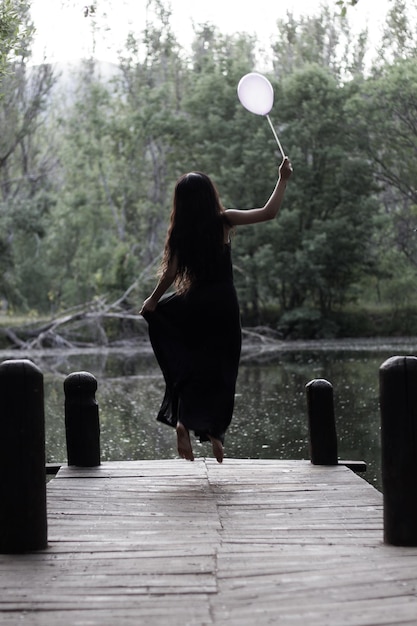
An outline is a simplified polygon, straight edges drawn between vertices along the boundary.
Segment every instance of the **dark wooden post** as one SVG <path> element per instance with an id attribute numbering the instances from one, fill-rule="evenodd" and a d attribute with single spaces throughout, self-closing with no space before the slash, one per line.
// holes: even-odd
<path id="1" fill-rule="evenodd" d="M 74 465 L 82 467 L 92 467 L 100 465 L 100 432 L 98 404 L 95 399 L 95 393 L 97 389 L 97 380 L 93 375 L 87 372 L 76 372 L 67 376 L 64 382 L 65 402 L 65 421 L 68 465 Z"/>
<path id="2" fill-rule="evenodd" d="M 46 476 L 45 465 L 45 436 L 43 375 L 36 365 L 25 359 L 19 360 L 7 360 L 0 364 L 0 553 L 20 553 L 47 548 Z"/>
<path id="3" fill-rule="evenodd" d="M 338 458 L 337 439 L 335 423 L 333 396 L 333 388 L 330 382 L 324 379 L 313 379 L 306 386 L 310 443 L 310 456 L 312 464 L 321 465 L 338 465 Z"/>
<path id="4" fill-rule="evenodd" d="M 392 545 L 417 546 L 417 358 L 413 356 L 393 356 L 382 364 L 379 371 L 381 424 L 381 458 L 384 516 L 384 541 Z"/>

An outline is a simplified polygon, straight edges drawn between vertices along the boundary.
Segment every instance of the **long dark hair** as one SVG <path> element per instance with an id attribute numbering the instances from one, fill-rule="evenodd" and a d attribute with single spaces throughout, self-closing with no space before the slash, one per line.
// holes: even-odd
<path id="1" fill-rule="evenodd" d="M 215 276 L 224 251 L 224 226 L 227 222 L 224 209 L 220 201 L 216 187 L 208 176 L 200 172 L 191 172 L 180 177 L 177 182 L 175 188 L 169 229 L 167 235 L 162 263 L 161 271 L 165 271 L 174 255 L 178 263 L 175 283 L 178 291 L 186 291 L 197 281 L 211 278 Z"/>

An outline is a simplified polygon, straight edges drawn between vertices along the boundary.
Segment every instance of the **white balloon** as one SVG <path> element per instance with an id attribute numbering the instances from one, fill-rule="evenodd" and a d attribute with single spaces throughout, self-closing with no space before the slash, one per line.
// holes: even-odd
<path id="1" fill-rule="evenodd" d="M 268 115 L 273 106 L 274 94 L 272 86 L 269 80 L 264 76 L 258 73 L 252 72 L 242 77 L 239 82 L 237 89 L 238 97 L 242 105 L 249 111 L 258 115 Z"/>

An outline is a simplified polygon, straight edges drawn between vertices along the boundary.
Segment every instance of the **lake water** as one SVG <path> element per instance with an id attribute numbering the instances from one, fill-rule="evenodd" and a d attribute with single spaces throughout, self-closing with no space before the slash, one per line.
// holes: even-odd
<path id="1" fill-rule="evenodd" d="M 244 350 L 238 380 L 234 417 L 225 442 L 226 457 L 257 458 L 309 459 L 307 411 L 305 387 L 311 379 L 324 378 L 333 384 L 339 459 L 366 460 L 369 467 L 363 477 L 381 490 L 380 464 L 379 366 L 392 355 L 417 354 L 417 338 L 405 338 L 400 340 L 288 342 L 258 347 L 255 351 Z M 98 390 L 96 396 L 99 406 L 102 460 L 121 460 L 173 458 L 177 456 L 174 430 L 155 421 L 155 417 L 163 394 L 164 384 L 158 367 L 149 349 L 132 347 L 128 350 L 47 351 L 40 354 L 0 353 L 0 362 L 8 358 L 30 358 L 44 373 L 47 462 L 66 462 L 63 383 L 67 375 L 76 371 L 88 371 L 98 379 Z M 196 456 L 211 455 L 210 445 L 193 443 Z"/>

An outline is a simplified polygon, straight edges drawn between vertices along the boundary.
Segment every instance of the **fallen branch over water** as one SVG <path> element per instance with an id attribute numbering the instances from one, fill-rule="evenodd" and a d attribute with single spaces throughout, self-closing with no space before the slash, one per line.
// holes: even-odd
<path id="1" fill-rule="evenodd" d="M 101 300 L 67 311 L 52 319 L 29 323 L 18 326 L 11 326 L 0 330 L 4 340 L 0 340 L 0 347 L 13 350 L 26 351 L 53 349 L 71 350 L 97 348 L 124 347 L 128 348 L 134 345 L 144 345 L 148 343 L 147 325 L 143 317 L 130 309 L 123 308 L 123 298 L 111 304 L 107 304 Z M 252 358 L 255 354 L 260 358 L 269 355 L 281 345 L 281 338 L 277 332 L 267 327 L 243 328 L 243 346 L 242 359 Z"/>
<path id="2" fill-rule="evenodd" d="M 25 324 L 17 327 L 12 326 L 0 330 L 4 337 L 3 343 L 4 347 L 27 350 L 51 348 L 81 348 L 97 346 L 99 347 L 111 345 L 115 342 L 130 340 L 136 336 L 143 337 L 146 333 L 145 322 L 141 316 L 125 310 L 121 307 L 120 300 L 110 306 L 102 301 L 94 302 L 64 313 L 50 320 Z"/>

